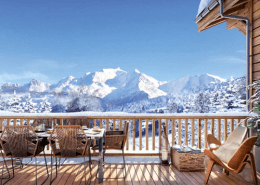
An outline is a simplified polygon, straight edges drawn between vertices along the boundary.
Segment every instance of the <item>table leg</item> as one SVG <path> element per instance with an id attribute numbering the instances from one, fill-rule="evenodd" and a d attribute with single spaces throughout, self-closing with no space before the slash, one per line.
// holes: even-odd
<path id="1" fill-rule="evenodd" d="M 102 183 L 103 181 L 103 138 L 102 136 L 99 140 L 99 183 Z"/>

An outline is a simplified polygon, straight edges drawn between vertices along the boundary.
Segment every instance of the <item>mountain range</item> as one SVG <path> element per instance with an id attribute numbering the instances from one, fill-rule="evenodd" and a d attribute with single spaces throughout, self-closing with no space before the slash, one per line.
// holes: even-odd
<path id="1" fill-rule="evenodd" d="M 114 69 L 104 69 L 94 72 L 89 72 L 79 78 L 71 76 L 63 78 L 56 84 L 51 84 L 39 81 L 34 79 L 25 85 L 7 83 L 1 86 L 2 93 L 14 93 L 12 92 L 21 93 L 31 92 L 44 93 L 69 93 L 78 89 L 83 86 L 87 87 L 85 89 L 86 93 L 92 94 L 106 101 L 115 101 L 119 103 L 124 103 L 147 99 L 155 98 L 185 91 L 196 91 L 203 90 L 203 87 L 214 86 L 218 84 L 227 82 L 227 80 L 213 75 L 207 74 L 192 76 L 184 76 L 170 82 L 159 81 L 152 77 L 140 72 L 136 69 L 133 71 L 127 72 L 118 68 Z"/>

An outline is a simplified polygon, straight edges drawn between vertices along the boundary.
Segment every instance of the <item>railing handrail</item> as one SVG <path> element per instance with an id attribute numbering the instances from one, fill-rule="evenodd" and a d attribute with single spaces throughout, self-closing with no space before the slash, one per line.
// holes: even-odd
<path id="1" fill-rule="evenodd" d="M 139 113 L 105 112 L 86 112 L 64 113 L 16 113 L 10 112 L 0 111 L 0 119 L 8 119 L 29 118 L 37 118 L 41 117 L 59 119 L 77 118 L 104 119 L 159 119 L 174 119 L 178 118 L 183 119 L 187 119 L 191 118 L 196 119 L 203 119 L 220 118 L 224 119 L 225 118 L 227 119 L 236 117 L 237 118 L 244 118 L 249 116 L 250 114 L 247 112 L 231 112 L 209 113 Z"/>

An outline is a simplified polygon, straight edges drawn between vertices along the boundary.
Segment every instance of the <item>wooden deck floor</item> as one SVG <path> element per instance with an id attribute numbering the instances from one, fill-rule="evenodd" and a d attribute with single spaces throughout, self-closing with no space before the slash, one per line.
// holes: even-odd
<path id="1" fill-rule="evenodd" d="M 188 185 L 193 184 L 195 185 L 200 184 L 204 184 L 205 174 L 204 172 L 180 172 L 175 168 L 171 166 L 163 166 L 155 164 L 127 164 L 126 168 L 127 174 L 125 183 L 123 179 L 113 180 L 115 179 L 105 180 L 100 184 L 119 185 L 123 184 L 132 185 L 139 185 L 155 184 L 157 185 L 184 184 Z M 55 185 L 81 185 L 85 184 L 85 178 L 83 178 L 84 173 L 83 169 L 84 165 L 82 163 L 77 165 L 65 165 L 61 167 L 58 171 L 58 175 L 57 179 L 52 183 Z M 15 177 L 6 184 L 11 185 L 31 185 L 35 184 L 35 165 L 28 165 L 21 169 L 19 168 L 15 169 Z M 245 181 L 238 175 L 233 175 L 225 176 L 222 172 L 218 171 L 214 171 L 211 175 L 210 179 L 208 184 L 215 185 L 215 184 L 219 185 L 232 184 L 236 185 L 239 184 L 252 184 Z M 117 169 L 117 167 L 122 167 L 122 165 L 112 164 L 106 164 L 105 167 L 107 167 L 104 172 L 104 177 L 120 177 L 124 176 L 125 172 L 121 169 Z M 87 167 L 87 180 L 91 179 L 91 185 L 98 184 L 98 180 L 97 180 L 95 175 L 97 171 L 97 162 L 93 162 L 92 169 L 93 177 L 90 179 L 90 173 Z M 41 184 L 47 176 L 46 175 L 46 170 L 45 166 L 38 166 L 37 170 L 38 172 L 38 184 Z M 258 172 L 258 180 L 260 185 L 260 175 Z M 49 184 L 49 178 L 45 185 Z"/>

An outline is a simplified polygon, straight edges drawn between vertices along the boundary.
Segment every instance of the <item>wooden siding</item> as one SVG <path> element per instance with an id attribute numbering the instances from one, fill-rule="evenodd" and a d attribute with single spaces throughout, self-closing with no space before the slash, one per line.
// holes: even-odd
<path id="1" fill-rule="evenodd" d="M 104 184 L 109 185 L 140 185 L 144 184 L 149 185 L 175 185 L 182 184 L 187 185 L 191 184 L 196 185 L 204 184 L 205 176 L 205 172 L 179 172 L 175 167 L 171 166 L 164 166 L 157 164 L 126 164 L 126 171 L 127 173 L 125 183 L 123 179 L 105 179 L 104 182 L 99 184 L 95 174 L 96 174 L 98 169 L 97 162 L 94 161 L 92 167 L 92 179 L 90 176 L 89 168 L 87 168 L 86 173 L 86 177 L 87 181 L 91 180 L 91 185 L 100 185 Z M 81 185 L 85 184 L 85 180 L 83 168 L 85 166 L 82 164 L 78 164 L 76 165 L 65 165 L 58 169 L 58 174 L 57 178 L 53 183 L 53 185 L 59 184 L 66 185 Z M 35 165 L 28 165 L 23 168 L 15 168 L 15 177 L 5 185 L 31 185 L 35 184 Z M 253 184 L 247 182 L 240 176 L 231 174 L 227 177 L 222 171 L 212 171 L 208 184 L 211 185 L 217 184 L 220 185 L 226 184 L 225 185 L 231 184 L 235 185 L 239 184 L 242 185 L 246 185 Z M 125 176 L 124 170 L 120 169 L 123 165 L 115 164 L 106 164 L 104 171 L 104 177 L 112 177 L 112 178 Z M 39 164 L 37 168 L 38 176 L 38 184 L 40 184 L 45 180 L 46 176 L 46 170 L 45 166 L 39 166 Z M 258 181 L 260 184 L 260 175 L 258 172 Z M 49 184 L 49 180 L 43 184 L 45 185 Z M 50 171 L 50 165 L 49 168 Z"/>

